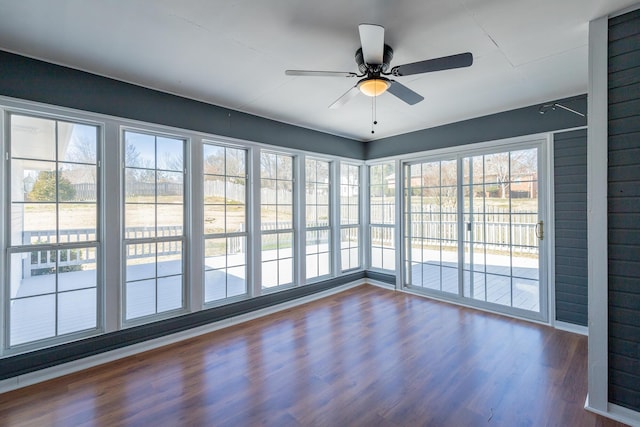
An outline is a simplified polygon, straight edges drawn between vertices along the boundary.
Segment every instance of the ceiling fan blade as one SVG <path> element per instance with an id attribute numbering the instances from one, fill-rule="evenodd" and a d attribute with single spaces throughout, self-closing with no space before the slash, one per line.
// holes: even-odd
<path id="1" fill-rule="evenodd" d="M 384 43 L 384 27 L 372 24 L 359 24 L 359 31 L 364 62 L 370 65 L 379 65 L 383 63 Z"/>
<path id="2" fill-rule="evenodd" d="M 335 109 L 341 107 L 353 98 L 358 95 L 360 91 L 357 86 L 354 86 L 345 93 L 332 104 L 328 107 L 331 109 Z"/>
<path id="3" fill-rule="evenodd" d="M 309 76 L 332 77 L 357 77 L 357 74 L 352 72 L 321 71 L 297 70 L 286 70 L 285 74 L 289 76 Z"/>
<path id="4" fill-rule="evenodd" d="M 391 73 L 395 76 L 404 76 L 430 72 L 452 69 L 471 66 L 473 62 L 473 55 L 469 52 L 459 54 L 422 61 L 396 66 L 392 68 Z"/>
<path id="5" fill-rule="evenodd" d="M 401 100 L 410 105 L 414 105 L 425 99 L 422 96 L 396 81 L 393 81 L 387 91 Z"/>

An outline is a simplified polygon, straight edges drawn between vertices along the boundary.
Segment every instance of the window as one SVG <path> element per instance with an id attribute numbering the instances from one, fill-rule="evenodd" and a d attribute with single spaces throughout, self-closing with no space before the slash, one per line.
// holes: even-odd
<path id="1" fill-rule="evenodd" d="M 395 270 L 395 238 L 394 234 L 395 222 L 395 167 L 393 162 L 370 166 L 370 217 L 371 267 L 380 269 L 391 270 Z"/>
<path id="2" fill-rule="evenodd" d="M 330 210 L 329 202 L 330 198 L 330 162 L 312 159 L 305 159 L 306 198 L 306 278 L 311 279 L 331 274 Z"/>
<path id="3" fill-rule="evenodd" d="M 123 235 L 125 251 L 125 320 L 131 320 L 184 308 L 183 256 L 185 236 L 184 231 L 184 161 L 185 140 L 172 137 L 124 131 L 124 224 Z"/>
<path id="4" fill-rule="evenodd" d="M 236 296 L 247 294 L 247 257 L 246 186 L 247 182 L 246 169 L 247 150 L 204 143 L 203 147 L 204 195 L 204 248 L 205 252 L 204 267 L 205 272 L 204 295 L 205 303 L 222 300 Z"/>
<path id="5" fill-rule="evenodd" d="M 95 330 L 100 326 L 98 320 L 99 283 L 98 180 L 99 127 L 93 125 L 13 114 L 10 118 L 10 152 L 9 181 L 11 204 L 8 238 L 9 297 L 5 304 L 9 321 L 8 347 L 12 347 L 85 331 Z"/>
<path id="6" fill-rule="evenodd" d="M 345 271 L 358 268 L 360 267 L 360 242 L 359 235 L 360 219 L 359 204 L 360 166 L 342 163 L 340 177 L 340 232 L 341 270 Z"/>
<path id="7" fill-rule="evenodd" d="M 261 181 L 261 226 L 262 288 L 264 289 L 293 284 L 294 260 L 293 189 L 293 157 L 281 154 L 262 152 L 260 157 Z"/>

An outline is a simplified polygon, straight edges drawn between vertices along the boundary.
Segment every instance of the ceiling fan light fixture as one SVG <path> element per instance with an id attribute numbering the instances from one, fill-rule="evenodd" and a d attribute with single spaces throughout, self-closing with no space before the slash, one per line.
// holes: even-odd
<path id="1" fill-rule="evenodd" d="M 358 89 L 365 95 L 371 97 L 378 96 L 382 94 L 390 87 L 391 83 L 388 79 L 382 78 L 369 78 L 361 80 L 358 84 Z"/>

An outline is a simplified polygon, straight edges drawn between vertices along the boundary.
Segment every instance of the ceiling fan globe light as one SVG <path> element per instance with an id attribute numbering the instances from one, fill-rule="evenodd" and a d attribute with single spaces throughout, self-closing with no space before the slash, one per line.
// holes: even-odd
<path id="1" fill-rule="evenodd" d="M 358 84 L 358 87 L 363 94 L 371 97 L 378 96 L 385 92 L 389 88 L 390 84 L 389 80 L 377 78 L 372 78 L 370 79 L 366 79 L 362 81 Z"/>

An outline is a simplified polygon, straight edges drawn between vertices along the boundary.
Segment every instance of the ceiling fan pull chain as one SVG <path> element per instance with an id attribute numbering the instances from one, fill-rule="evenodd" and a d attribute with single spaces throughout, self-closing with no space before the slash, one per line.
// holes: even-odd
<path id="1" fill-rule="evenodd" d="M 373 125 L 377 125 L 378 124 L 377 119 L 377 96 L 379 95 L 377 95 L 373 97 L 374 99 L 374 108 L 373 121 Z"/>
<path id="2" fill-rule="evenodd" d="M 375 133 L 374 129 L 375 117 L 374 108 L 375 96 L 373 96 L 371 102 L 371 109 L 372 119 L 371 130 L 371 134 L 373 134 Z"/>

